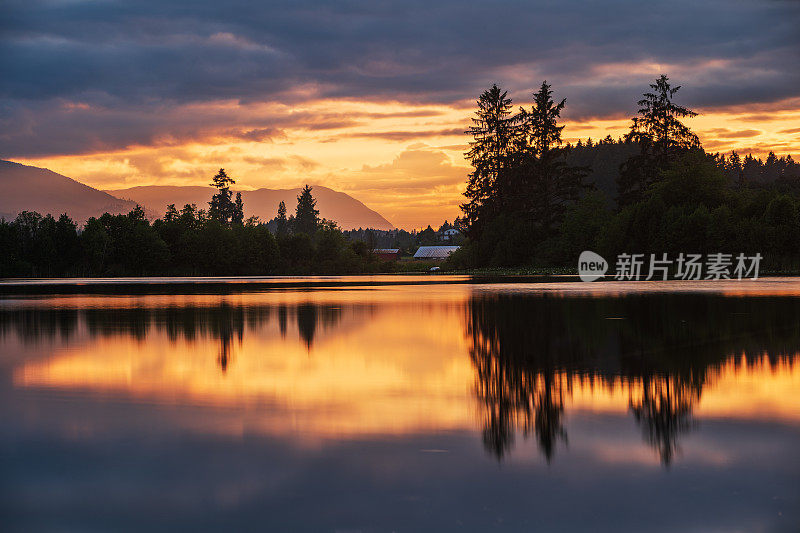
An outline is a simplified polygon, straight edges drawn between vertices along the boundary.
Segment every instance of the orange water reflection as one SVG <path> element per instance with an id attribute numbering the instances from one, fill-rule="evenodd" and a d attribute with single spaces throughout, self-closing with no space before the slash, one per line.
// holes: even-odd
<path id="1" fill-rule="evenodd" d="M 232 340 L 230 360 L 223 372 L 218 359 L 220 340 L 206 334 L 190 341 L 182 338 L 171 341 L 165 332 L 154 332 L 141 342 L 123 335 L 96 338 L 85 346 L 58 349 L 47 360 L 25 363 L 14 372 L 14 384 L 26 387 L 40 387 L 76 391 L 82 394 L 102 393 L 159 403 L 186 403 L 231 408 L 268 410 L 279 407 L 285 414 L 259 429 L 283 433 L 291 426 L 306 434 L 342 437 L 365 434 L 390 434 L 463 427 L 471 420 L 471 404 L 468 400 L 472 371 L 465 352 L 462 317 L 457 311 L 429 313 L 430 319 L 407 330 L 399 326 L 406 322 L 411 308 L 384 309 L 367 317 L 352 309 L 346 310 L 335 332 L 318 332 L 311 347 L 301 338 L 298 326 L 290 323 L 283 337 L 277 320 Z"/>
<path id="2" fill-rule="evenodd" d="M 686 379 L 666 373 L 634 375 L 565 371 L 557 367 L 518 375 L 512 385 L 496 374 L 509 372 L 505 366 L 480 368 L 474 353 L 476 345 L 467 322 L 475 297 L 491 289 L 459 286 L 389 287 L 365 290 L 294 291 L 230 295 L 77 296 L 39 300 L 24 304 L 77 311 L 72 340 L 55 344 L 46 357 L 25 359 L 13 369 L 13 384 L 18 387 L 165 405 L 190 405 L 248 414 L 249 429 L 271 434 L 294 434 L 310 440 L 473 429 L 503 423 L 508 431 L 529 430 L 556 440 L 573 412 L 633 413 L 648 420 L 661 416 L 667 402 L 679 426 L 684 418 L 760 419 L 791 423 L 800 422 L 800 367 L 794 363 L 796 351 L 777 361 L 765 354 L 728 353 L 719 364 L 711 364 L 700 379 Z M 216 417 L 217 423 L 204 426 L 205 431 L 226 432 L 237 425 Z"/>

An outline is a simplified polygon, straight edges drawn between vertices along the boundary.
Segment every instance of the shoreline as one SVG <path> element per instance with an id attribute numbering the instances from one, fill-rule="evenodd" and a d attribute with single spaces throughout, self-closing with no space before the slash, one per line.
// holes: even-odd
<path id="1" fill-rule="evenodd" d="M 67 294 L 102 294 L 225 293 L 328 289 L 392 287 L 431 285 L 510 285 L 542 285 L 542 289 L 565 290 L 590 294 L 610 291 L 626 293 L 659 292 L 704 292 L 757 293 L 774 291 L 785 293 L 788 285 L 800 289 L 800 276 L 772 273 L 761 275 L 758 279 L 682 280 L 654 280 L 618 281 L 609 277 L 591 282 L 582 282 L 577 274 L 555 273 L 534 274 L 485 271 L 475 272 L 398 273 L 386 274 L 311 276 L 144 277 L 96 278 L 12 278 L 0 279 L 0 296 Z"/>

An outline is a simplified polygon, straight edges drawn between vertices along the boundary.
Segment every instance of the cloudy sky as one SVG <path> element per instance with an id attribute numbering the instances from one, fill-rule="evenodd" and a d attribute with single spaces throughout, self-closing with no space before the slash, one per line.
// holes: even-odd
<path id="1" fill-rule="evenodd" d="M 529 105 L 531 91 L 546 79 L 567 102 L 565 136 L 570 140 L 623 134 L 646 85 L 663 72 L 682 87 L 678 100 L 702 113 L 690 123 L 710 151 L 800 153 L 800 2 L 793 0 L 707 0 L 642 2 L 638 0 L 516 1 L 415 0 L 389 1 L 159 1 L 3 0 L 0 8 L 0 158 L 44 166 L 101 189 L 156 184 L 207 184 L 218 167 L 225 167 L 242 188 L 291 188 L 307 182 L 349 192 L 402 228 L 414 228 L 456 217 L 468 166 L 462 157 L 468 138 L 464 135 L 477 95 L 494 82 L 508 89 L 516 104 Z"/>

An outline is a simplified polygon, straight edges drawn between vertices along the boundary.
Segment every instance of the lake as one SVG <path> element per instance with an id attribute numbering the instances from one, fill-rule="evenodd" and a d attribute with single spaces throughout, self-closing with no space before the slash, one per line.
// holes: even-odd
<path id="1" fill-rule="evenodd" d="M 800 516 L 800 278 L 707 282 L 502 282 L 446 276 L 338 278 L 92 280 L 0 283 L 0 519 L 4 531 L 143 531 L 798 531 Z"/>

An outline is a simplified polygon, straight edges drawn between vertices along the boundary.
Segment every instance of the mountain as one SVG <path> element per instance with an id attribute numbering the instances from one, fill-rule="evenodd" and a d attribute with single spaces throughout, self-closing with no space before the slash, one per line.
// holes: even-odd
<path id="1" fill-rule="evenodd" d="M 137 203 L 143 206 L 149 219 L 163 216 L 167 205 L 173 203 L 180 209 L 185 203 L 193 203 L 202 208 L 206 208 L 215 188 L 200 186 L 147 186 L 101 191 L 46 169 L 0 160 L 0 217 L 11 220 L 21 211 L 36 211 L 42 214 L 51 214 L 56 217 L 65 212 L 81 226 L 91 216 L 97 217 L 106 211 L 113 214 L 126 213 L 133 209 Z M 351 196 L 322 186 L 314 186 L 313 191 L 321 217 L 336 221 L 342 229 L 358 228 L 393 229 L 393 225 L 379 214 Z M 257 215 L 263 222 L 272 219 L 276 214 L 279 202 L 284 200 L 289 214 L 293 213 L 300 191 L 299 189 L 260 189 L 252 191 L 242 191 L 246 217 Z"/>
<path id="2" fill-rule="evenodd" d="M 341 228 L 346 229 L 358 228 L 393 229 L 393 225 L 381 215 L 349 195 L 321 186 L 313 186 L 313 194 L 317 201 L 317 207 L 321 217 L 336 221 Z M 213 188 L 200 186 L 140 186 L 125 189 L 105 190 L 111 195 L 138 203 L 145 207 L 148 212 L 154 212 L 162 217 L 168 204 L 175 204 L 178 209 L 185 205 L 194 203 L 200 208 L 208 209 L 208 202 L 215 191 Z M 241 191 L 244 205 L 245 218 L 255 215 L 265 222 L 275 217 L 279 202 L 284 200 L 289 216 L 294 212 L 301 189 L 269 189 L 263 188 L 251 191 Z"/>
<path id="3" fill-rule="evenodd" d="M 0 160 L 0 217 L 11 220 L 21 211 L 36 211 L 43 214 L 51 214 L 56 217 L 65 212 L 78 223 L 82 224 L 89 218 L 107 212 L 115 214 L 128 212 L 136 206 L 134 202 L 119 199 L 113 196 L 46 169 Z"/>

